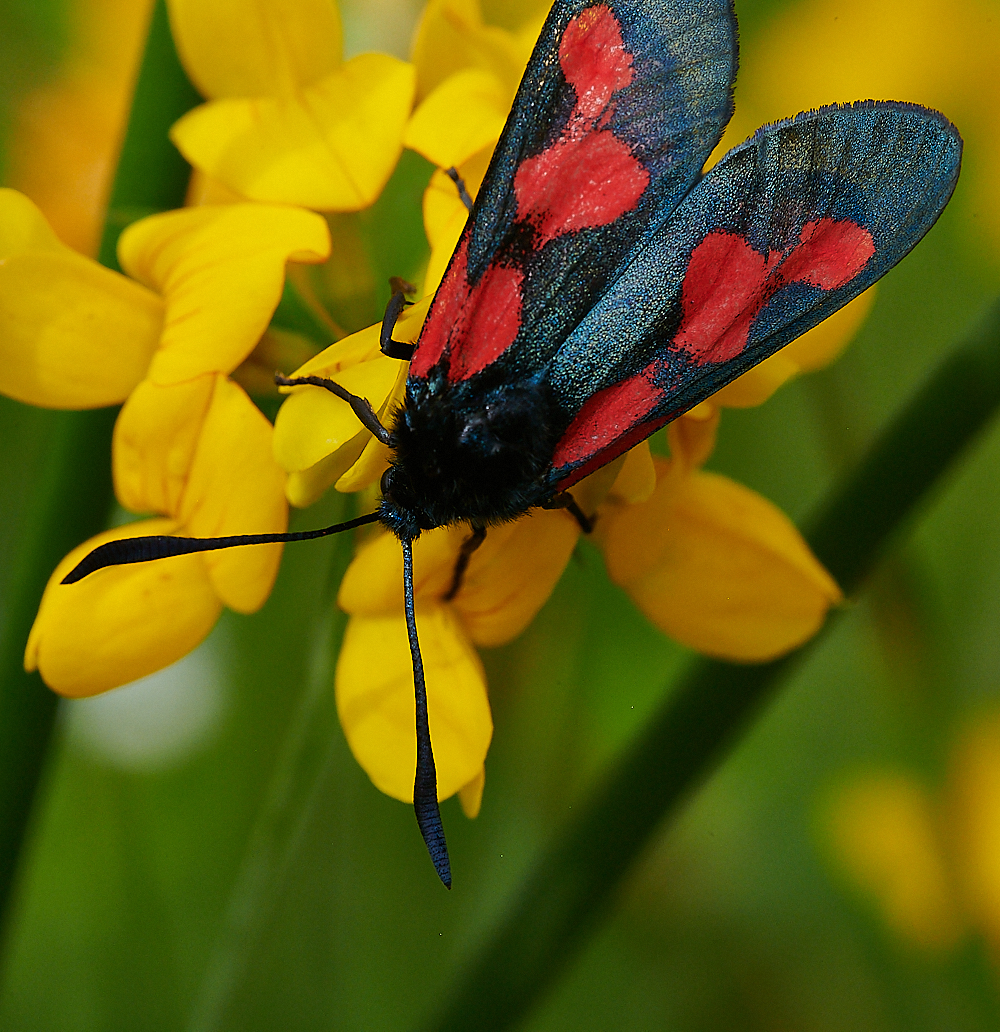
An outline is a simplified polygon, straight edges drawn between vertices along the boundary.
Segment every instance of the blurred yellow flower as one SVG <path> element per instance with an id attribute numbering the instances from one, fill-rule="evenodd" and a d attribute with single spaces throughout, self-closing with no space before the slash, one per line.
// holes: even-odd
<path id="1" fill-rule="evenodd" d="M 365 53 L 343 63 L 340 15 L 334 0 L 296 0 L 277 6 L 259 0 L 249 3 L 226 0 L 169 0 L 171 23 L 178 50 L 189 76 L 209 102 L 186 114 L 173 128 L 171 138 L 194 167 L 237 194 L 253 200 L 294 204 L 322 211 L 353 211 L 372 205 L 390 176 L 402 151 L 402 137 L 414 97 L 416 74 L 413 66 L 385 54 Z"/>
<path id="2" fill-rule="evenodd" d="M 736 116 L 717 154 L 738 143 L 757 125 L 830 102 L 846 102 L 858 97 L 910 101 L 948 112 L 967 142 L 958 202 L 964 196 L 973 216 L 960 221 L 961 230 L 996 250 L 1000 245 L 1000 192 L 995 171 L 1000 163 L 1000 107 L 997 103 L 997 69 L 1000 65 L 1000 23 L 993 0 L 971 0 L 958 4 L 942 0 L 817 0 L 784 6 L 749 45 L 742 47 Z"/>
<path id="3" fill-rule="evenodd" d="M 1000 716 L 989 712 L 973 719 L 953 737 L 947 782 L 939 792 L 932 791 L 918 776 L 903 772 L 868 771 L 844 779 L 831 790 L 820 811 L 820 830 L 825 850 L 840 872 L 874 902 L 886 924 L 903 940 L 925 950 L 954 949 L 971 928 L 979 931 L 990 944 L 996 962 L 1000 962 Z"/>
<path id="4" fill-rule="evenodd" d="M 122 684 L 180 658 L 209 632 L 223 604 L 244 612 L 258 609 L 271 591 L 281 547 L 171 559 L 155 566 L 106 569 L 78 585 L 60 585 L 61 575 L 101 541 L 150 532 L 211 536 L 247 530 L 284 531 L 287 521 L 283 472 L 271 458 L 271 425 L 228 375 L 250 353 L 265 330 L 282 292 L 286 261 L 321 261 L 329 249 L 325 223 L 315 214 L 298 209 L 248 204 L 165 213 L 134 224 L 121 237 L 118 258 L 132 280 L 82 257 L 60 242 L 33 203 L 16 191 L 0 190 L 0 390 L 12 397 L 43 407 L 82 409 L 125 403 L 116 424 L 113 449 L 114 488 L 122 505 L 134 512 L 164 514 L 169 520 L 137 524 L 104 533 L 73 552 L 50 579 L 26 649 L 25 664 L 63 695 L 89 695 Z M 191 605 L 168 604 L 189 592 Z"/>
<path id="5" fill-rule="evenodd" d="M 82 254 L 97 255 L 105 206 L 128 113 L 129 102 L 152 5 L 150 0 L 74 0 L 67 4 L 68 36 L 59 69 L 53 79 L 21 99 L 16 108 L 9 138 L 4 142 L 7 159 L 5 182 L 32 197 L 60 239 Z"/>

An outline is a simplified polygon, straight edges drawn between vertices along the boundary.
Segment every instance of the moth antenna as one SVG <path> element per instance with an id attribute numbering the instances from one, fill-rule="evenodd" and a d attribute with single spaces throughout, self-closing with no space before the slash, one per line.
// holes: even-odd
<path id="1" fill-rule="evenodd" d="M 280 386 L 289 386 L 310 385 L 322 387 L 349 404 L 361 423 L 383 444 L 391 447 L 392 439 L 389 430 L 383 426 L 370 403 L 364 398 L 353 394 L 333 380 L 324 377 L 310 376 L 289 378 L 280 373 L 275 373 L 274 382 Z"/>
<path id="2" fill-rule="evenodd" d="M 455 167 L 451 167 L 445 170 L 445 174 L 452 180 L 456 187 L 460 199 L 470 213 L 473 206 L 473 201 L 467 190 L 463 180 Z"/>
<path id="3" fill-rule="evenodd" d="M 324 528 L 301 532 L 240 535 L 210 538 L 193 538 L 164 535 L 129 538 L 112 541 L 99 546 L 82 559 L 62 580 L 62 584 L 76 583 L 91 573 L 105 567 L 151 561 L 174 556 L 246 545 L 313 540 L 375 522 L 380 518 L 377 512 Z"/>
<path id="4" fill-rule="evenodd" d="M 425 678 L 417 633 L 414 606 L 412 540 L 402 539 L 405 615 L 414 677 L 417 754 L 414 788 L 414 808 L 418 825 L 436 871 L 446 888 L 451 888 L 450 862 L 437 797 L 437 780 L 429 727 Z"/>

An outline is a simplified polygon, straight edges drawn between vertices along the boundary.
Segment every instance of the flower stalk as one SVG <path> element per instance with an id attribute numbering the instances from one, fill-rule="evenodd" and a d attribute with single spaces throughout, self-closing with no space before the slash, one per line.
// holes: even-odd
<path id="1" fill-rule="evenodd" d="M 66 552 L 104 527 L 114 498 L 110 470 L 111 436 L 118 409 L 47 413 L 49 445 L 22 539 L 17 548 L 17 566 L 11 581 L 0 649 L 0 791 L 0 935 L 4 929 L 15 874 L 38 785 L 43 773 L 58 700 L 36 674 L 23 671 L 24 646 L 49 575 Z M 190 169 L 166 135 L 171 124 L 199 101 L 180 64 L 171 37 L 165 3 L 159 0 L 155 6 L 109 206 L 99 256 L 103 265 L 117 270 L 116 246 L 121 230 L 138 216 L 183 205 Z"/>
<path id="2" fill-rule="evenodd" d="M 674 815 L 726 756 L 790 673 L 830 628 L 831 620 L 811 643 L 778 660 L 753 667 L 711 660 L 696 661 L 643 731 L 565 827 L 537 863 L 485 945 L 464 972 L 441 1011 L 424 1027 L 429 1032 L 455 1032 L 473 1027 L 486 1032 L 511 1029 L 549 989 L 613 903 L 615 893 L 665 819 Z M 857 592 L 895 536 L 912 519 L 922 501 L 1000 407 L 1000 305 L 999 301 L 882 433 L 853 472 L 834 489 L 805 534 L 816 555 L 849 596 Z"/>

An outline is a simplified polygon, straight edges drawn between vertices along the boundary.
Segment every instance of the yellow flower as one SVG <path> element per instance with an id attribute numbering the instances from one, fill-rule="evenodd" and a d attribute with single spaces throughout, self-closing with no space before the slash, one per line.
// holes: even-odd
<path id="1" fill-rule="evenodd" d="M 289 502 L 301 508 L 315 502 L 331 485 L 344 492 L 358 491 L 374 483 L 388 465 L 390 451 L 361 426 L 348 404 L 322 388 L 305 386 L 281 389 L 291 395 L 279 410 L 275 423 L 274 451 L 276 460 L 289 474 L 287 491 Z M 294 376 L 317 376 L 333 379 L 353 393 L 368 399 L 379 418 L 386 419 L 402 402 L 408 364 L 384 356 L 379 349 L 380 324 L 376 324 L 335 343 L 295 371 Z M 416 340 L 430 304 L 430 297 L 404 311 L 394 329 L 394 338 L 402 343 Z"/>
<path id="2" fill-rule="evenodd" d="M 171 25 L 181 58 L 190 77 L 209 102 L 184 116 L 173 128 L 171 138 L 194 167 L 243 197 L 261 201 L 295 204 L 322 211 L 356 211 L 375 202 L 401 154 L 403 131 L 409 116 L 415 89 L 415 70 L 411 65 L 385 54 L 363 54 L 343 63 L 341 20 L 334 0 L 298 0 L 278 6 L 259 0 L 250 3 L 227 0 L 169 0 Z"/>
<path id="3" fill-rule="evenodd" d="M 427 683 L 428 701 L 440 800 L 458 792 L 466 815 L 477 815 L 485 778 L 484 761 L 493 731 L 485 679 L 474 646 L 495 647 L 517 638 L 544 605 L 569 560 L 581 530 L 566 511 L 535 511 L 513 524 L 490 528 L 483 543 L 471 556 L 458 590 L 453 592 L 456 562 L 469 528 L 443 527 L 424 533 L 414 543 L 414 588 L 417 622 Z M 416 742 L 413 725 L 413 681 L 403 609 L 402 558 L 398 540 L 382 530 L 361 546 L 342 582 L 337 603 L 351 616 L 341 649 L 336 676 L 337 703 L 342 726 L 354 754 L 377 787 L 396 798 L 412 802 Z"/>
<path id="4" fill-rule="evenodd" d="M 152 4 L 147 0 L 76 0 L 67 6 L 69 36 L 57 76 L 22 99 L 15 108 L 10 137 L 4 142 L 8 160 L 6 183 L 33 197 L 61 240 L 83 254 L 97 254 L 107 195 L 128 114 L 128 107 Z"/>
<path id="5" fill-rule="evenodd" d="M 941 847 L 942 829 L 932 799 L 917 779 L 901 772 L 887 772 L 857 777 L 839 786 L 824 818 L 824 835 L 836 856 L 837 863 L 850 880 L 876 901 L 884 921 L 901 937 L 921 947 L 932 950 L 953 947 L 966 927 Z"/>
<path id="6" fill-rule="evenodd" d="M 956 948 L 971 927 L 980 931 L 989 942 L 995 959 L 1000 959 L 1000 717 L 994 712 L 975 717 L 954 736 L 947 780 L 939 792 L 932 791 L 920 778 L 902 771 L 868 771 L 844 779 L 832 789 L 820 812 L 822 842 L 837 868 L 875 903 L 885 923 L 904 940 L 923 949 L 935 951 Z"/>
<path id="7" fill-rule="evenodd" d="M 247 530 L 283 531 L 287 520 L 283 473 L 271 456 L 271 426 L 242 390 L 227 378 L 258 342 L 281 295 L 286 261 L 321 261 L 329 248 L 325 223 L 318 215 L 298 209 L 246 204 L 166 213 L 134 223 L 122 236 L 118 257 L 132 280 L 102 267 L 61 244 L 33 204 L 21 194 L 5 189 L 0 200 L 0 390 L 24 402 L 54 408 L 90 408 L 125 402 L 114 430 L 113 463 L 116 493 L 123 506 L 135 512 L 163 514 L 169 519 L 117 528 L 83 545 L 66 558 L 49 582 L 26 650 L 25 663 L 63 695 L 92 695 L 158 669 L 192 649 L 210 630 L 223 604 L 245 613 L 260 607 L 270 591 L 281 552 L 277 547 L 172 559 L 154 566 L 108 569 L 75 586 L 60 585 L 61 576 L 100 541 L 150 532 L 211 536 Z"/>
<path id="8" fill-rule="evenodd" d="M 667 635 L 704 654 L 740 662 L 765 661 L 784 654 L 812 637 L 822 624 L 829 608 L 842 600 L 840 589 L 813 555 L 792 522 L 770 502 L 729 478 L 699 469 L 713 449 L 719 413 L 705 403 L 667 427 L 672 459 L 655 461 L 655 487 L 647 493 L 648 473 L 630 480 L 627 493 L 615 487 L 596 524 L 596 539 L 603 551 L 611 579 L 623 587 L 646 616 Z"/>

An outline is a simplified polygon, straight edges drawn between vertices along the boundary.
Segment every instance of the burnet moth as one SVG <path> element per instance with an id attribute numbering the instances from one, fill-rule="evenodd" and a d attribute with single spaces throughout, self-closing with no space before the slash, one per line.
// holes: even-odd
<path id="1" fill-rule="evenodd" d="M 962 146 L 957 130 L 939 113 L 907 103 L 867 102 L 823 108 L 763 128 L 703 175 L 702 168 L 732 115 L 738 26 L 731 0 L 556 0 L 542 30 L 478 196 L 415 347 L 395 342 L 390 335 L 404 296 L 396 291 L 383 324 L 383 352 L 410 362 L 404 404 L 383 427 L 367 401 L 324 379 L 278 380 L 286 384 L 314 383 L 349 402 L 363 424 L 393 450 L 377 512 L 312 532 L 205 539 L 135 538 L 102 545 L 63 580 L 70 584 L 102 567 L 230 546 L 317 538 L 377 520 L 397 536 L 403 550 L 405 611 L 414 674 L 417 751 L 413 807 L 439 877 L 450 886 L 450 867 L 439 810 L 424 681 L 413 604 L 412 542 L 425 530 L 462 522 L 473 528 L 461 565 L 489 525 L 517 518 L 533 507 L 576 506 L 567 489 L 691 408 L 856 297 L 905 256 L 935 222 L 957 184 Z"/>

